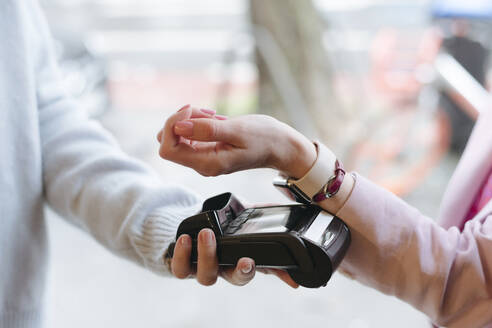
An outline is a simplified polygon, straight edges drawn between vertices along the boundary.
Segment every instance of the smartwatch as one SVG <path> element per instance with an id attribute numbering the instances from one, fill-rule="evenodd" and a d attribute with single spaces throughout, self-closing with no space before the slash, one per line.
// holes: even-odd
<path id="1" fill-rule="evenodd" d="M 285 195 L 290 199 L 303 204 L 310 204 L 314 202 L 319 202 L 334 196 L 338 191 L 343 181 L 345 174 L 342 166 L 332 151 L 322 144 L 318 142 L 314 142 L 317 150 L 317 158 L 314 164 L 305 176 L 297 180 L 281 175 L 274 179 L 273 184 Z"/>

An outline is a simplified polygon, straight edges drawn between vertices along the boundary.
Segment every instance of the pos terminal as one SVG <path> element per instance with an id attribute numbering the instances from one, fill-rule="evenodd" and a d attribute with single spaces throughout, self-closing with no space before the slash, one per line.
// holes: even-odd
<path id="1" fill-rule="evenodd" d="M 190 235 L 193 241 L 192 256 L 192 262 L 197 262 L 197 239 L 199 231 L 205 228 L 209 228 L 213 230 L 216 236 L 218 261 L 220 266 L 234 266 L 241 257 L 248 257 L 254 260 L 257 267 L 272 268 L 277 268 L 286 270 L 295 282 L 304 287 L 313 288 L 325 286 L 343 258 L 350 244 L 350 231 L 343 221 L 338 218 L 323 211 L 317 206 L 300 204 L 280 206 L 252 208 L 246 208 L 229 192 L 206 200 L 200 213 L 184 220 L 180 225 L 177 232 L 176 239 L 183 234 Z M 175 244 L 169 245 L 168 256 L 172 257 Z"/>

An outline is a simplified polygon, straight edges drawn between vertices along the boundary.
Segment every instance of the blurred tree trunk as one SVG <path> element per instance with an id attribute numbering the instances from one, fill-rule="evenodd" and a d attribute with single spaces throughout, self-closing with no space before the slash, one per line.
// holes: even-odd
<path id="1" fill-rule="evenodd" d="M 250 0 L 251 16 L 257 42 L 257 63 L 259 70 L 259 107 L 262 112 L 274 116 L 291 124 L 311 137 L 319 137 L 328 143 L 336 133 L 337 119 L 333 109 L 336 108 L 332 90 L 332 74 L 322 41 L 325 25 L 311 0 Z M 270 48 L 268 37 L 261 37 L 262 33 L 268 35 L 282 55 L 288 68 L 298 89 L 305 108 L 297 108 L 295 113 L 287 108 L 289 100 L 284 99 L 286 95 L 290 97 L 294 96 L 291 88 L 284 88 L 284 93 L 280 89 L 284 87 L 277 82 L 283 84 L 289 79 L 282 75 L 286 73 L 282 66 L 277 64 L 283 62 L 282 58 L 269 58 L 276 52 L 267 53 L 260 48 Z M 277 66 L 281 76 L 276 78 L 271 66 Z M 301 106 L 299 102 L 295 102 L 297 106 Z"/>

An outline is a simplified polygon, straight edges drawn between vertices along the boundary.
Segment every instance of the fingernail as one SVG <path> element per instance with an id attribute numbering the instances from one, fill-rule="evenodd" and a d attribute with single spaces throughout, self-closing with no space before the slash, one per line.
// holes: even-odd
<path id="1" fill-rule="evenodd" d="M 178 121 L 180 122 L 176 122 L 175 126 L 175 130 L 174 128 L 176 134 L 182 136 L 192 136 L 193 134 L 193 122 L 189 121 Z"/>
<path id="2" fill-rule="evenodd" d="M 190 241 L 188 237 L 186 236 L 182 236 L 180 242 L 183 246 L 188 246 L 190 243 Z"/>
<path id="3" fill-rule="evenodd" d="M 205 230 L 203 234 L 203 241 L 208 245 L 213 245 L 215 242 L 215 236 L 213 232 L 209 230 Z"/>
<path id="4" fill-rule="evenodd" d="M 178 112 L 182 111 L 190 107 L 190 104 L 188 104 L 184 106 L 178 110 Z"/>
<path id="5" fill-rule="evenodd" d="M 242 273 L 247 274 L 248 274 L 253 270 L 253 266 L 252 263 L 248 262 L 247 266 L 245 266 L 242 268 L 241 269 Z"/>
<path id="6" fill-rule="evenodd" d="M 221 115 L 215 115 L 216 118 L 220 120 L 226 120 L 229 118 L 227 116 Z"/>
<path id="7" fill-rule="evenodd" d="M 206 114 L 213 115 L 217 114 L 216 113 L 216 111 L 215 110 L 207 109 L 200 109 L 200 111 Z"/>

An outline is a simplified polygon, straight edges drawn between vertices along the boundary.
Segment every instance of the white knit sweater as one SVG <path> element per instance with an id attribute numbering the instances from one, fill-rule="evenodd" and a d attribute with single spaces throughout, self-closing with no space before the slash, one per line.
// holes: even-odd
<path id="1" fill-rule="evenodd" d="M 42 303 L 47 261 L 46 225 L 42 207 L 46 201 L 57 213 L 89 233 L 114 253 L 140 264 L 157 273 L 165 273 L 167 269 L 163 262 L 163 253 L 174 236 L 179 222 L 199 209 L 199 199 L 181 188 L 162 184 L 159 178 L 146 166 L 124 155 L 109 134 L 96 123 L 87 119 L 72 100 L 65 95 L 51 48 L 51 37 L 36 0 L 1 0 L 0 5 L 0 328 L 42 327 Z"/>

